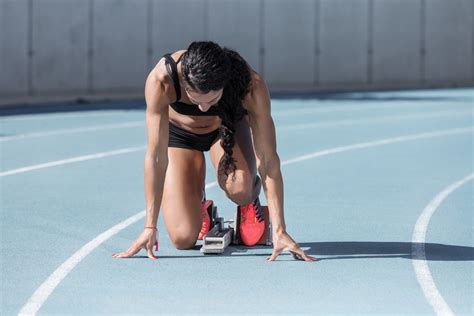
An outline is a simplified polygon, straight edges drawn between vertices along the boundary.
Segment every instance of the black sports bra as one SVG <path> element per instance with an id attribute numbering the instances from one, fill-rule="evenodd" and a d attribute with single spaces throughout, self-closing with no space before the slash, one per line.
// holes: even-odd
<path id="1" fill-rule="evenodd" d="M 184 115 L 201 116 L 218 116 L 218 110 L 215 106 L 211 107 L 207 112 L 203 112 L 195 105 L 184 103 L 179 101 L 181 98 L 181 91 L 179 81 L 177 66 L 180 60 L 183 55 L 180 56 L 177 62 L 174 61 L 170 54 L 166 54 L 163 56 L 165 59 L 165 65 L 168 75 L 173 82 L 176 93 L 177 100 L 169 105 L 177 112 Z"/>

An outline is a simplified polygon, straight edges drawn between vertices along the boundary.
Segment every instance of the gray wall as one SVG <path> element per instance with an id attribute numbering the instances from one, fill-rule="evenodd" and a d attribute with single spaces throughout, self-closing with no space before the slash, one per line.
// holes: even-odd
<path id="1" fill-rule="evenodd" d="M 474 0 L 31 0 L 0 0 L 0 99 L 53 96 L 75 97 L 107 94 L 111 95 L 142 94 L 145 78 L 162 54 L 184 48 L 193 40 L 212 40 L 239 51 L 255 69 L 262 73 L 273 91 L 306 91 L 465 86 L 474 86 Z"/>

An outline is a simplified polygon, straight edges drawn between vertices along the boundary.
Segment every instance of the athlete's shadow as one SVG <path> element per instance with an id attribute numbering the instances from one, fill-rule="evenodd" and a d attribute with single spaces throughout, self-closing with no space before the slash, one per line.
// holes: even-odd
<path id="1" fill-rule="evenodd" d="M 398 258 L 416 260 L 441 261 L 474 261 L 474 247 L 461 246 L 427 243 L 423 244 L 419 243 L 399 242 L 312 242 L 304 243 L 298 243 L 305 251 L 309 255 L 316 257 L 321 261 L 328 260 L 361 259 Z M 217 256 L 222 257 L 232 256 L 236 257 L 240 256 L 244 257 L 248 256 L 269 257 L 272 252 L 272 247 L 268 246 L 262 246 L 248 247 L 236 245 L 229 245 L 222 254 L 210 255 L 197 255 L 195 252 L 200 250 L 201 245 L 197 245 L 188 250 L 180 250 L 180 255 L 169 255 L 161 256 L 158 252 L 158 259 L 165 259 L 188 258 L 212 258 Z M 290 253 L 285 252 L 280 255 L 278 260 L 289 258 L 293 260 Z M 181 255 L 181 251 L 192 251 L 193 255 Z M 146 258 L 148 257 L 139 255 L 132 258 Z M 265 253 L 261 252 L 265 249 Z"/>
<path id="2" fill-rule="evenodd" d="M 416 260 L 441 261 L 474 261 L 474 248 L 472 247 L 429 243 L 389 242 L 312 242 L 308 243 L 298 243 L 302 248 L 309 248 L 306 253 L 324 260 L 356 259 L 379 258 L 400 258 Z"/>

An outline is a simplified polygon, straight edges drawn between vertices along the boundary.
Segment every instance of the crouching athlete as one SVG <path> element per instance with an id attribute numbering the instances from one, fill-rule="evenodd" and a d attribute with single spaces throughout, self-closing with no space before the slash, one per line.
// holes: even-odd
<path id="1" fill-rule="evenodd" d="M 315 261 L 314 257 L 307 255 L 286 231 L 283 206 L 283 182 L 280 167 L 280 161 L 276 151 L 276 138 L 274 125 L 270 112 L 270 97 L 264 80 L 238 53 L 212 42 L 193 42 L 187 49 L 165 55 L 149 74 L 145 84 L 147 134 L 148 142 L 144 165 L 146 208 L 146 219 L 143 231 L 128 250 L 112 255 L 118 258 L 131 257 L 145 247 L 148 257 L 154 259 L 153 246 L 158 247 L 156 227 L 160 206 L 163 212 L 164 222 L 171 241 L 177 249 L 189 249 L 210 230 L 210 219 L 203 206 L 205 178 L 205 164 L 204 151 L 210 151 L 210 156 L 217 175 L 219 185 L 229 199 L 239 205 L 241 214 L 239 231 L 243 244 L 250 246 L 255 245 L 265 231 L 262 208 L 258 198 L 262 185 L 267 200 L 272 227 L 273 251 L 269 261 L 274 261 L 282 251 L 289 250 L 298 260 Z"/>

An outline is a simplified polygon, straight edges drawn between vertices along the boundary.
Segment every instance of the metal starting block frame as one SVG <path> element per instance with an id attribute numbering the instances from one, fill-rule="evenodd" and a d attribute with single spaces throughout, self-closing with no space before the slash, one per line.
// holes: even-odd
<path id="1" fill-rule="evenodd" d="M 214 204 L 212 200 L 206 200 L 205 204 L 211 221 L 211 228 L 207 235 L 204 236 L 203 240 L 203 244 L 200 250 L 203 254 L 220 254 L 224 252 L 227 246 L 232 245 L 241 245 L 239 233 L 239 226 L 240 211 L 238 206 L 237 209 L 234 220 L 229 221 L 225 221 L 223 217 L 218 216 L 217 208 Z M 256 245 L 261 245 L 272 246 L 272 229 L 267 206 L 262 206 L 264 213 L 264 218 L 266 230 L 261 238 Z M 225 224 L 229 224 L 226 227 Z"/>

